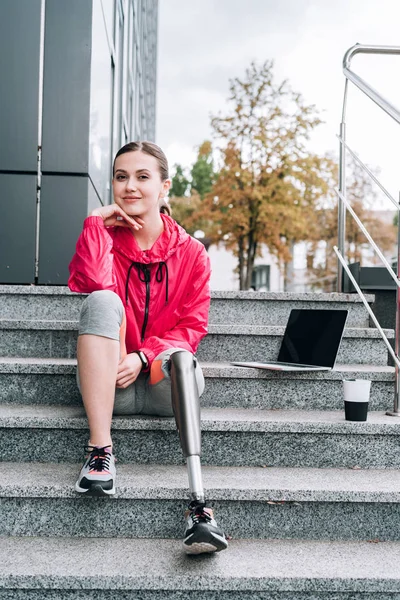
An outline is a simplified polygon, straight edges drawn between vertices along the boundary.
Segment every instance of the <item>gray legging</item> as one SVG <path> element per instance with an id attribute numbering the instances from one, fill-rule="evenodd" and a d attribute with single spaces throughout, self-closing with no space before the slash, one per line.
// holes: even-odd
<path id="1" fill-rule="evenodd" d="M 152 365 L 150 373 L 142 373 L 134 383 L 124 389 L 116 388 L 114 407 L 113 411 L 115 415 L 140 414 L 160 416 L 173 416 L 171 396 L 171 384 L 169 362 L 170 355 L 182 349 L 178 347 L 168 349 L 157 356 Z M 124 308 L 121 300 L 117 294 L 109 290 L 95 291 L 87 297 L 82 305 L 79 328 L 79 335 L 88 334 L 96 335 L 120 341 L 120 330 L 124 317 Z M 195 357 L 195 374 L 198 388 L 199 396 L 204 392 L 204 379 L 202 371 Z M 157 368 L 157 377 L 153 378 L 152 374 Z M 79 367 L 77 373 L 77 382 L 79 387 Z M 156 379 L 157 383 L 150 383 L 151 379 Z M 158 377 L 161 371 L 162 378 Z"/>

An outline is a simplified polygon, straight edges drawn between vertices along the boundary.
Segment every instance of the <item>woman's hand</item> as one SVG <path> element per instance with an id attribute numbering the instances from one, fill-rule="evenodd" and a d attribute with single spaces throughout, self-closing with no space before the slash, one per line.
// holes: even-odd
<path id="1" fill-rule="evenodd" d="M 114 204 L 104 206 L 94 210 L 90 214 L 90 216 L 100 216 L 103 220 L 105 226 L 113 226 L 128 227 L 139 231 L 144 223 L 143 220 L 138 217 L 131 217 L 124 212 L 121 207 L 114 203 Z"/>
<path id="2" fill-rule="evenodd" d="M 119 361 L 117 374 L 116 385 L 117 388 L 126 388 L 130 385 L 136 380 L 140 373 L 142 368 L 142 363 L 138 355 L 134 353 L 127 355 Z"/>

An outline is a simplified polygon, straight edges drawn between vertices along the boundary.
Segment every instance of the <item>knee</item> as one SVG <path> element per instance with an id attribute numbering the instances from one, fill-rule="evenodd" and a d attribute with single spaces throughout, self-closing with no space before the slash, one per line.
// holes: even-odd
<path id="1" fill-rule="evenodd" d="M 110 290 L 99 290 L 91 293 L 85 300 L 82 306 L 88 305 L 91 307 L 114 307 L 117 309 L 123 309 L 123 305 L 121 300 L 119 296 L 114 292 Z"/>
<path id="2" fill-rule="evenodd" d="M 96 313 L 103 312 L 106 314 L 112 312 L 118 315 L 122 321 L 124 309 L 121 299 L 117 294 L 110 290 L 100 290 L 91 293 L 83 302 L 81 312 L 81 316 L 87 312 L 92 311 Z"/>
<path id="3" fill-rule="evenodd" d="M 84 300 L 80 315 L 79 333 L 97 333 L 104 336 L 101 332 L 105 324 L 109 324 L 113 331 L 113 335 L 106 335 L 106 337 L 111 337 L 115 339 L 119 339 L 119 327 L 121 326 L 124 316 L 124 308 L 121 300 L 117 294 L 109 290 L 100 290 L 92 293 Z"/>

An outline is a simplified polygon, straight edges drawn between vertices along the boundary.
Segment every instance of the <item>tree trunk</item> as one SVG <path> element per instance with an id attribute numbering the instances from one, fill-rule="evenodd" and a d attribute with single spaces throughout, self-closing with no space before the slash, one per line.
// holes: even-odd
<path id="1" fill-rule="evenodd" d="M 291 256 L 290 260 L 285 262 L 284 281 L 284 290 L 285 292 L 293 290 L 294 280 L 294 242 L 290 240 L 289 247 Z"/>
<path id="2" fill-rule="evenodd" d="M 245 287 L 244 254 L 244 239 L 243 237 L 239 237 L 238 242 L 238 260 L 239 282 L 239 289 L 242 290 L 246 289 Z"/>
<path id="3" fill-rule="evenodd" d="M 248 239 L 247 259 L 246 264 L 247 267 L 246 272 L 246 290 L 250 289 L 252 281 L 252 272 L 253 274 L 255 255 L 256 255 L 257 243 L 254 239 L 252 234 L 249 234 Z"/>

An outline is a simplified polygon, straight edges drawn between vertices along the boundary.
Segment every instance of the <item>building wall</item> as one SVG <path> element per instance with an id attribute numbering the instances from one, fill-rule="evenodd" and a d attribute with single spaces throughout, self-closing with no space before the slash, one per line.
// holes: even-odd
<path id="1" fill-rule="evenodd" d="M 155 139 L 155 126 L 157 27 L 158 0 L 5 0 L 0 4 L 0 51 L 7 60 L 0 61 L 0 74 L 2 85 L 0 91 L 0 199 L 4 208 L 0 234 L 0 283 L 66 284 L 68 276 L 68 266 L 84 219 L 93 207 L 111 202 L 111 159 L 121 145 L 134 139 Z"/>
<path id="2" fill-rule="evenodd" d="M 208 250 L 211 263 L 212 272 L 210 282 L 210 286 L 212 290 L 226 290 L 235 291 L 239 290 L 239 283 L 238 276 L 235 270 L 237 266 L 237 259 L 232 252 L 226 249 L 221 245 L 211 245 Z M 255 265 L 270 265 L 270 285 L 268 290 L 261 290 L 276 292 L 283 291 L 283 281 L 276 258 L 270 254 L 265 247 L 262 257 L 258 257 L 255 261 Z"/>

